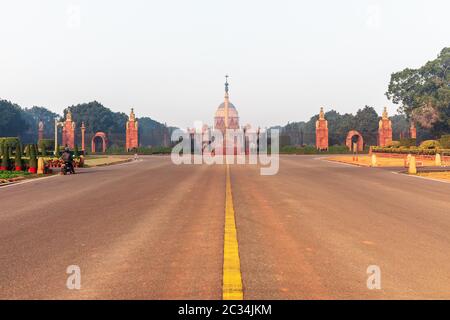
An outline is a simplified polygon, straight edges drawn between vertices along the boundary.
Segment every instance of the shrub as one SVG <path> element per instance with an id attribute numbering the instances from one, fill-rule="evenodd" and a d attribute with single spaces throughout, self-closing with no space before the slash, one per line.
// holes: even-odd
<path id="1" fill-rule="evenodd" d="M 16 171 L 21 171 L 22 169 L 22 156 L 21 147 L 19 144 L 16 148 L 15 159 L 15 166 Z"/>
<path id="2" fill-rule="evenodd" d="M 78 146 L 79 145 L 75 144 L 74 149 L 74 157 L 77 158 L 79 157 L 79 151 Z"/>
<path id="3" fill-rule="evenodd" d="M 441 144 L 436 140 L 425 140 L 427 141 L 423 141 L 420 145 L 420 148 L 423 149 L 437 149 L 441 148 Z"/>
<path id="4" fill-rule="evenodd" d="M 409 148 L 401 147 L 397 148 L 379 147 L 374 147 L 376 146 L 372 147 L 372 152 L 377 153 L 392 153 L 405 154 L 426 155 L 435 155 L 437 151 L 441 151 L 443 150 L 433 149 L 425 149 L 414 147 Z"/>
<path id="5" fill-rule="evenodd" d="M 333 146 L 330 146 L 328 152 L 331 153 L 343 154 L 348 153 L 350 152 L 347 146 L 337 145 Z"/>
<path id="6" fill-rule="evenodd" d="M 30 151 L 28 143 L 27 146 L 26 144 L 23 150 L 22 148 L 23 155 L 28 156 L 29 156 Z"/>
<path id="7" fill-rule="evenodd" d="M 38 147 L 42 155 L 42 156 L 46 156 L 49 152 L 49 151 L 53 150 L 54 146 L 54 140 L 50 139 L 43 139 L 38 141 Z"/>
<path id="8" fill-rule="evenodd" d="M 0 144 L 5 144 L 7 146 L 13 147 L 15 148 L 19 143 L 20 145 L 20 139 L 17 137 L 1 137 L 0 140 Z"/>
<path id="9" fill-rule="evenodd" d="M 9 168 L 9 147 L 5 147 L 5 145 L 3 145 L 3 149 L 1 165 L 1 170 L 8 170 Z"/>
<path id="10" fill-rule="evenodd" d="M 328 150 L 321 151 L 317 150 L 314 146 L 306 146 L 300 147 L 290 145 L 292 146 L 285 146 L 281 148 L 280 149 L 280 153 L 283 154 L 300 154 L 298 155 L 307 154 L 347 154 L 352 153 L 348 148 L 347 146 L 342 145 L 338 145 L 330 146 Z M 361 153 L 367 153 L 369 149 L 369 147 L 365 147 L 363 152 Z"/>
<path id="11" fill-rule="evenodd" d="M 169 147 L 160 146 L 148 147 L 141 147 L 135 148 L 129 151 L 126 151 L 125 148 L 117 146 L 112 146 L 107 149 L 106 154 L 121 154 L 126 155 L 133 154 L 137 153 L 142 155 L 163 154 L 170 154 L 173 148 Z"/>
<path id="12" fill-rule="evenodd" d="M 442 148 L 446 149 L 450 149 L 450 135 L 443 135 L 439 140 L 440 145 L 441 143 Z"/>
<path id="13" fill-rule="evenodd" d="M 391 143 L 386 146 L 386 147 L 395 148 L 399 147 L 400 146 L 400 142 L 398 141 L 392 140 L 394 141 L 389 142 Z"/>
<path id="14" fill-rule="evenodd" d="M 416 139 L 414 138 L 403 138 L 399 140 L 400 147 L 407 147 L 416 146 Z"/>
<path id="15" fill-rule="evenodd" d="M 29 169 L 29 172 L 32 173 L 36 173 L 37 165 L 36 149 L 35 145 L 30 145 L 29 149 L 30 151 Z"/>

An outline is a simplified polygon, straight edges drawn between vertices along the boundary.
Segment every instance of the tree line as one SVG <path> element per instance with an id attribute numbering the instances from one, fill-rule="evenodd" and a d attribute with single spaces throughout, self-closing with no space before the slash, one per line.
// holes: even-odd
<path id="1" fill-rule="evenodd" d="M 373 107 L 367 105 L 357 111 L 355 115 L 349 113 L 341 114 L 335 110 L 331 110 L 325 113 L 325 117 L 328 122 L 329 136 L 329 146 L 345 144 L 347 135 L 350 130 L 356 130 L 362 134 L 366 145 L 377 145 L 378 125 L 381 118 Z M 301 145 L 315 145 L 316 133 L 315 123 L 319 118 L 319 114 L 315 114 L 308 122 L 292 122 L 281 128 L 282 144 Z M 393 129 L 393 139 L 396 140 L 409 137 L 409 129 L 410 125 L 409 121 L 405 115 L 395 115 L 390 117 Z M 418 128 L 417 137 L 420 141 L 428 139 L 431 135 L 425 130 Z"/>
<path id="2" fill-rule="evenodd" d="M 398 110 L 399 114 L 391 117 L 393 129 L 393 140 L 408 137 L 410 123 L 414 122 L 417 129 L 417 138 L 418 142 L 430 139 L 437 139 L 442 136 L 450 133 L 450 47 L 442 50 L 436 59 L 426 63 L 421 67 L 416 69 L 408 68 L 392 74 L 386 95 L 393 103 L 399 105 Z M 339 145 L 345 143 L 347 132 L 353 129 L 360 131 L 368 145 L 376 145 L 379 116 L 373 107 L 366 106 L 358 110 L 356 114 L 340 114 L 334 110 L 329 111 L 324 115 L 328 121 L 329 131 L 329 145 Z M 297 122 L 289 123 L 281 128 L 284 144 L 303 145 L 315 145 L 315 123 L 320 115 L 316 114 L 307 122 Z"/>
<path id="3" fill-rule="evenodd" d="M 97 131 L 102 131 L 107 134 L 110 146 L 115 147 L 124 147 L 125 143 L 125 127 L 128 117 L 125 113 L 119 112 L 114 112 L 97 101 L 75 105 L 66 108 L 61 116 L 43 107 L 22 108 L 18 105 L 6 100 L 0 100 L 0 137 L 19 137 L 24 144 L 32 143 L 36 143 L 38 139 L 38 125 L 41 120 L 44 124 L 44 137 L 48 139 L 53 139 L 54 135 L 54 120 L 63 121 L 70 109 L 72 114 L 72 118 L 76 123 L 76 141 L 81 144 L 81 122 L 85 122 L 86 132 L 86 144 L 90 145 L 90 139 Z M 170 142 L 170 134 L 173 129 L 148 117 L 138 118 L 139 124 L 139 136 L 141 146 L 162 146 Z M 61 133 L 59 133 L 59 141 L 61 141 Z"/>

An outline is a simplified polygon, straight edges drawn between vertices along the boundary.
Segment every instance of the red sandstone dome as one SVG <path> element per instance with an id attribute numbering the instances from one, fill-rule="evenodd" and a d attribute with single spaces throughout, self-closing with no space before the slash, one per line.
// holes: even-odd
<path id="1" fill-rule="evenodd" d="M 239 118 L 238 113 L 234 105 L 230 102 L 229 101 L 228 108 L 228 115 L 229 119 L 232 118 Z M 225 117 L 225 103 L 221 103 L 223 104 L 220 104 L 215 113 L 215 118 Z"/>
<path id="2" fill-rule="evenodd" d="M 225 103 L 222 103 L 218 108 L 215 113 L 214 122 L 214 126 L 216 129 L 223 130 L 225 129 L 225 119 L 226 115 L 225 108 Z M 239 118 L 238 113 L 235 107 L 232 103 L 228 103 L 228 128 L 231 129 L 239 129 Z"/>
<path id="3" fill-rule="evenodd" d="M 225 98 L 224 102 L 220 104 L 215 113 L 214 121 L 214 125 L 215 129 L 225 130 L 225 122 L 226 124 L 225 118 L 228 117 L 228 129 L 239 129 L 239 116 L 235 106 L 229 101 L 228 88 L 228 80 L 225 84 Z M 226 111 L 228 108 L 228 116 Z"/>

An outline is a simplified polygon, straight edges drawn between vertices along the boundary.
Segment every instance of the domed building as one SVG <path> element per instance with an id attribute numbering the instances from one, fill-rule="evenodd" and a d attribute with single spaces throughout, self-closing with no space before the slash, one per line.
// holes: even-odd
<path id="1" fill-rule="evenodd" d="M 225 128 L 232 129 L 239 129 L 239 118 L 238 113 L 235 106 L 229 101 L 229 85 L 227 80 L 229 76 L 226 76 L 225 93 L 224 102 L 220 104 L 218 108 L 215 113 L 214 122 L 214 128 L 223 132 L 225 132 Z"/>

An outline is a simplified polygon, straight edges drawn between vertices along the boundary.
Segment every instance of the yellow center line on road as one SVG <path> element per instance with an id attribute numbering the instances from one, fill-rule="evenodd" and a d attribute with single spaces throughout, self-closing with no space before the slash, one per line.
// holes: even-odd
<path id="1" fill-rule="evenodd" d="M 223 300 L 242 300 L 243 298 L 242 280 L 240 268 L 239 250 L 238 246 L 236 225 L 231 186 L 230 173 L 229 165 L 227 165 L 226 172 L 226 183 L 225 216 L 224 250 L 223 275 Z"/>

